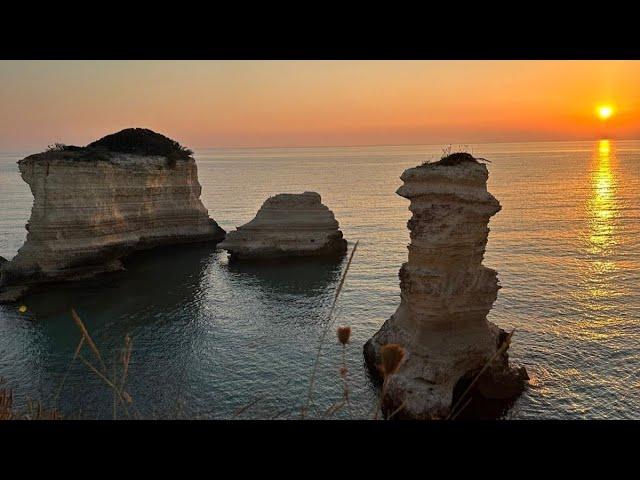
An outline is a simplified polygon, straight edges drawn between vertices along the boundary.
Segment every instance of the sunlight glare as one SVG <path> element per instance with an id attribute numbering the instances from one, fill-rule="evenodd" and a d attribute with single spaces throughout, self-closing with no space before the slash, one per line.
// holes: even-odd
<path id="1" fill-rule="evenodd" d="M 613 108 L 609 105 L 603 105 L 598 107 L 598 116 L 599 116 L 601 120 L 606 120 L 612 116 L 613 112 Z"/>

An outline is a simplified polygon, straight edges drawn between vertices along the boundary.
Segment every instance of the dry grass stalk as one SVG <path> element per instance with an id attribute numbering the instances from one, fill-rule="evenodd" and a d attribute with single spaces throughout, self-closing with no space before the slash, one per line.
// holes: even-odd
<path id="1" fill-rule="evenodd" d="M 27 399 L 27 406 L 25 411 L 21 413 L 15 412 L 13 408 L 14 400 L 13 390 L 7 386 L 3 386 L 5 383 L 4 379 L 0 378 L 0 403 L 0 420 L 59 420 L 63 418 L 59 411 L 54 408 L 50 409 L 45 407 L 39 402 L 32 401 L 31 399 Z"/>
<path id="2" fill-rule="evenodd" d="M 85 337 L 82 335 L 75 350 L 74 355 L 72 359 L 69 363 L 66 370 L 59 387 L 54 397 L 53 402 L 54 406 L 57 405 L 57 401 L 64 385 L 67 377 L 70 371 L 72 365 L 77 358 L 85 341 Z"/>
<path id="3" fill-rule="evenodd" d="M 27 411 L 24 415 L 24 420 L 61 420 L 64 418 L 56 408 L 50 409 L 44 407 L 41 402 L 28 399 L 27 402 Z"/>
<path id="4" fill-rule="evenodd" d="M 497 358 L 507 350 L 510 344 L 512 336 L 515 332 L 514 328 L 507 336 L 501 346 L 496 351 L 492 357 L 487 361 L 483 367 L 474 377 L 468 386 L 461 395 L 453 406 L 447 419 L 452 419 L 458 416 L 463 409 L 470 403 L 471 399 L 468 400 L 460 410 L 461 411 L 455 412 L 458 406 L 482 375 L 493 362 Z"/>
<path id="5" fill-rule="evenodd" d="M 71 315 L 74 321 L 80 330 L 87 343 L 99 361 L 104 371 L 106 371 L 106 366 L 99 351 L 97 347 L 90 336 L 84 324 L 73 308 L 71 310 Z"/>
<path id="6" fill-rule="evenodd" d="M 333 322 L 333 315 L 337 301 L 341 292 L 355 253 L 360 241 L 356 241 L 353 248 L 335 294 L 329 313 L 327 322 L 321 336 L 316 355 L 310 379 L 308 394 L 305 405 L 301 408 L 301 418 L 304 419 L 312 400 L 313 390 L 322 347 L 326 338 L 327 333 Z"/>
<path id="7" fill-rule="evenodd" d="M 323 419 L 334 414 L 346 405 L 349 405 L 349 391 L 347 379 L 348 369 L 346 365 L 346 346 L 349 342 L 351 331 L 351 327 L 339 327 L 336 331 L 338 340 L 342 347 L 342 366 L 339 371 L 343 385 L 343 399 L 340 401 L 333 404 L 326 410 L 322 416 Z"/>
<path id="8" fill-rule="evenodd" d="M 285 413 L 286 413 L 291 410 L 289 409 L 291 408 L 287 408 L 282 410 L 281 410 L 271 417 L 270 420 L 272 420 L 276 419 Z"/>
<path id="9" fill-rule="evenodd" d="M 343 394 L 345 402 L 348 404 L 350 403 L 349 396 L 350 391 L 349 390 L 347 378 L 348 370 L 346 367 L 342 367 L 340 370 L 341 377 L 343 382 Z"/>
<path id="10" fill-rule="evenodd" d="M 54 398 L 54 405 L 56 404 L 72 365 L 75 360 L 79 360 L 93 373 L 112 389 L 114 394 L 113 419 L 117 419 L 117 404 L 120 403 L 127 417 L 132 418 L 127 406 L 133 403 L 131 395 L 124 390 L 130 364 L 132 351 L 132 341 L 129 335 L 125 335 L 125 343 L 121 355 L 122 373 L 118 382 L 117 357 L 114 358 L 111 375 L 112 379 L 108 378 L 108 371 L 100 351 L 90 335 L 86 327 L 74 309 L 71 309 L 71 316 L 81 332 L 81 337 L 75 350 L 74 355 L 67 368 Z M 55 407 L 51 409 L 46 408 L 38 401 L 27 399 L 27 407 L 25 413 L 18 415 L 13 410 L 13 390 L 6 388 L 0 388 L 0 420 L 21 418 L 28 419 L 41 419 L 52 420 L 59 419 L 63 417 Z M 101 367 L 96 367 L 81 354 L 81 350 L 86 343 L 98 361 Z M 0 378 L 0 387 L 5 382 Z"/>
<path id="11" fill-rule="evenodd" d="M 340 369 L 340 374 L 343 384 L 343 391 L 344 401 L 349 405 L 349 391 L 347 379 L 348 371 L 346 364 L 346 346 L 349 342 L 350 337 L 351 333 L 351 327 L 339 327 L 337 330 L 338 341 L 342 344 L 342 366 Z"/>
<path id="12" fill-rule="evenodd" d="M 340 343 L 344 346 L 349 342 L 351 331 L 351 327 L 345 326 L 347 327 L 338 327 L 337 332 L 337 336 Z"/>
<path id="13" fill-rule="evenodd" d="M 0 420 L 11 420 L 13 417 L 13 390 L 3 385 L 5 384 L 5 379 L 0 378 Z"/>
<path id="14" fill-rule="evenodd" d="M 128 372 L 132 350 L 132 340 L 128 333 L 125 337 L 125 345 L 122 357 L 123 370 L 120 388 L 123 392 Z"/>
<path id="15" fill-rule="evenodd" d="M 117 420 L 117 396 L 116 389 L 112 389 L 114 390 L 113 395 L 113 401 L 112 408 L 113 420 Z M 113 372 L 112 373 L 113 377 L 112 378 L 112 383 L 117 386 L 117 381 L 116 360 L 116 356 L 114 352 L 113 364 L 112 367 Z"/>
<path id="16" fill-rule="evenodd" d="M 328 417 L 329 416 L 334 414 L 346 405 L 347 402 L 343 400 L 343 401 L 338 402 L 333 404 L 326 410 L 322 416 L 323 419 Z"/>
<path id="17" fill-rule="evenodd" d="M 455 420 L 462 411 L 471 403 L 473 397 L 469 397 L 467 400 L 457 412 L 454 415 L 452 411 L 446 419 Z"/>
<path id="18" fill-rule="evenodd" d="M 380 348 L 381 363 L 378 367 L 384 377 L 387 377 L 397 372 L 404 358 L 405 354 L 404 348 L 398 344 L 385 344 Z"/>
<path id="19" fill-rule="evenodd" d="M 130 395 L 124 388 L 130 364 L 132 348 L 132 341 L 128 333 L 125 337 L 125 344 L 123 349 L 121 358 L 122 364 L 122 373 L 120 382 L 118 382 L 117 365 L 117 359 L 114 355 L 112 370 L 112 379 L 108 379 L 108 371 L 101 354 L 98 348 L 88 332 L 84 324 L 73 308 L 71 310 L 72 317 L 82 334 L 82 339 L 87 343 L 94 354 L 99 361 L 102 368 L 99 370 L 79 353 L 81 349 L 83 342 L 79 343 L 74 359 L 77 358 L 113 390 L 113 418 L 117 420 L 117 405 L 118 399 L 127 417 L 131 418 L 127 404 L 132 404 L 133 401 Z"/>
<path id="20" fill-rule="evenodd" d="M 396 408 L 388 418 L 388 420 L 394 419 L 392 418 L 403 409 L 406 404 L 406 400 L 404 400 L 401 404 L 401 405 Z"/>
<path id="21" fill-rule="evenodd" d="M 238 416 L 248 409 L 256 404 L 267 396 L 266 394 L 262 394 L 254 399 L 254 400 L 250 402 L 244 406 L 236 410 L 235 414 L 234 412 L 234 417 Z"/>
<path id="22" fill-rule="evenodd" d="M 405 351 L 403 347 L 398 344 L 386 344 L 381 347 L 380 352 L 381 362 L 378 368 L 383 378 L 383 383 L 379 400 L 374 415 L 374 420 L 377 420 L 382 408 L 383 402 L 387 392 L 387 387 L 390 376 L 396 373 L 400 367 L 405 357 Z"/>
<path id="23" fill-rule="evenodd" d="M 102 380 L 111 388 L 113 389 L 115 393 L 118 397 L 127 416 L 130 417 L 130 415 L 126 405 L 127 402 L 124 397 L 115 384 L 99 371 L 89 362 L 80 354 L 77 358 L 84 364 L 95 374 Z"/>
<path id="24" fill-rule="evenodd" d="M 251 407 L 255 405 L 269 396 L 269 393 L 262 393 L 252 400 L 252 401 L 236 410 L 234 413 L 234 417 L 237 417 Z M 281 389 L 285 387 L 290 383 L 292 379 L 290 378 L 282 385 Z"/>

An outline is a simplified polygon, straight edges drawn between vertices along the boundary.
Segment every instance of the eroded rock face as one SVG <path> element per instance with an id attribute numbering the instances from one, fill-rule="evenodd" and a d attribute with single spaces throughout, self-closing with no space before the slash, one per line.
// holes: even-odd
<path id="1" fill-rule="evenodd" d="M 92 151 L 83 153 L 82 159 L 77 158 L 73 149 L 67 158 L 60 152 L 33 155 L 18 162 L 22 177 L 30 186 L 34 199 L 26 241 L 12 261 L 2 264 L 0 282 L 0 300 L 11 301 L 20 296 L 28 286 L 43 282 L 87 278 L 100 273 L 123 269 L 122 258 L 136 250 L 177 243 L 222 240 L 225 232 L 211 219 L 200 199 L 201 187 L 198 181 L 195 159 L 189 157 L 171 162 L 166 157 L 159 155 L 150 156 L 100 151 L 93 160 Z"/>
<path id="2" fill-rule="evenodd" d="M 411 201 L 410 211 L 414 214 L 408 223 L 411 238 L 408 260 L 400 269 L 401 302 L 395 313 L 364 347 L 367 364 L 375 375 L 381 346 L 388 343 L 400 344 L 406 350 L 406 360 L 397 373 L 389 377 L 382 409 L 387 415 L 400 407 L 397 417 L 418 419 L 447 418 L 452 412 L 452 408 L 470 380 L 495 356 L 490 366 L 476 383 L 472 397 L 484 396 L 492 400 L 510 398 L 519 394 L 524 387 L 526 372 L 509 368 L 507 352 L 495 355 L 507 338 L 507 333 L 485 319 L 496 299 L 499 286 L 496 271 L 481 265 L 489 232 L 488 220 L 502 208 L 499 203 L 487 190 L 488 172 L 486 166 L 474 160 L 466 159 L 460 162 L 439 162 L 408 169 L 400 176 L 404 183 L 396 192 Z"/>
<path id="3" fill-rule="evenodd" d="M 336 256 L 344 254 L 347 248 L 347 243 L 331 210 L 321 203 L 321 196 L 314 192 L 305 192 L 301 194 L 278 194 L 266 200 L 253 220 L 229 233 L 219 247 L 229 251 L 233 259 L 267 259 L 306 256 Z"/>

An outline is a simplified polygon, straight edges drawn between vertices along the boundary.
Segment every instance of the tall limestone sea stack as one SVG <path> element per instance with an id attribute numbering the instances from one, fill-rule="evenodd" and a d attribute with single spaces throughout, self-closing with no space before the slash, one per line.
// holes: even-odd
<path id="1" fill-rule="evenodd" d="M 510 338 L 505 331 L 487 321 L 486 317 L 496 299 L 499 287 L 496 271 L 481 265 L 489 233 L 488 222 L 501 208 L 499 202 L 487 190 L 488 169 L 469 154 L 455 153 L 435 162 L 406 170 L 400 178 L 405 182 L 396 192 L 411 201 L 410 210 L 413 214 L 408 223 L 411 238 L 408 260 L 400 269 L 401 302 L 395 313 L 364 347 L 365 359 L 371 371 L 377 376 L 377 365 L 381 362 L 380 349 L 384 344 L 398 344 L 405 349 L 405 360 L 396 373 L 388 377 L 383 388 L 382 409 L 386 416 L 396 411 L 396 418 L 427 419 L 445 418 L 460 411 L 471 397 L 475 403 L 499 403 L 515 397 L 523 390 L 527 376 L 524 368 L 514 369 L 509 366 L 507 350 Z M 473 388 L 458 402 L 469 386 Z"/>
<path id="2" fill-rule="evenodd" d="M 347 251 L 347 243 L 332 212 L 321 201 L 321 196 L 315 192 L 305 192 L 301 194 L 282 193 L 269 198 L 264 203 L 253 220 L 229 233 L 219 247 L 229 251 L 232 259 L 270 259 L 309 256 L 339 256 Z"/>
<path id="3" fill-rule="evenodd" d="M 11 261 L 2 263 L 0 267 L 0 301 L 15 300 L 33 285 L 53 281 L 82 279 L 101 273 L 123 269 L 122 259 L 137 250 L 163 245 L 204 241 L 219 242 L 226 234 L 210 217 L 200 199 L 201 187 L 198 181 L 196 164 L 191 152 L 167 137 L 146 129 L 132 128 L 105 137 L 84 147 L 57 145 L 45 152 L 29 156 L 18 162 L 22 177 L 29 185 L 34 198 L 26 242 Z"/>

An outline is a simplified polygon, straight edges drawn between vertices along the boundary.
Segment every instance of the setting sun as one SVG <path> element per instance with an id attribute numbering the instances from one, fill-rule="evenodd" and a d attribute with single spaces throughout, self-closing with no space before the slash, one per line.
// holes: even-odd
<path id="1" fill-rule="evenodd" d="M 612 107 L 608 105 L 603 105 L 598 107 L 597 112 L 598 110 L 598 115 L 600 119 L 605 120 L 611 117 L 613 113 L 613 107 Z"/>

